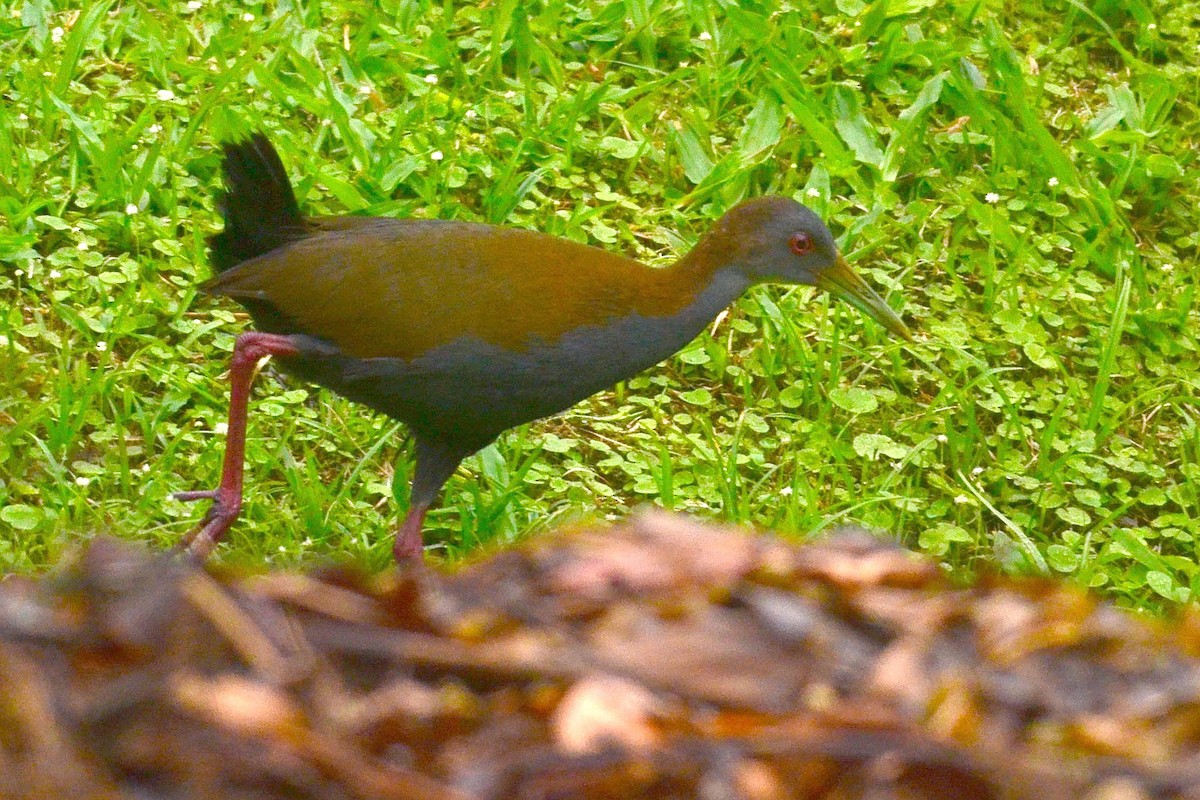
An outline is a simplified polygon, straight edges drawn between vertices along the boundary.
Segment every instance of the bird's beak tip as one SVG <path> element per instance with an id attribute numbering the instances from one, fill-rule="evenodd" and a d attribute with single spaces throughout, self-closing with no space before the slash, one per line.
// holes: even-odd
<path id="1" fill-rule="evenodd" d="M 861 310 L 880 324 L 891 333 L 910 342 L 914 341 L 912 331 L 887 303 L 859 276 L 839 254 L 833 264 L 817 273 L 816 280 L 817 286 L 835 295 Z"/>

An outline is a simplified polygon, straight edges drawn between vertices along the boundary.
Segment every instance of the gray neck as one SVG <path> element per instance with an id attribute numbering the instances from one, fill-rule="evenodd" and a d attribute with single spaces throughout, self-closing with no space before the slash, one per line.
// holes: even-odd
<path id="1" fill-rule="evenodd" d="M 671 316 L 663 318 L 648 318 L 644 321 L 651 326 L 661 325 L 659 344 L 653 358 L 647 360 L 646 366 L 652 365 L 669 357 L 683 348 L 705 329 L 718 315 L 745 292 L 751 282 L 741 270 L 726 268 L 713 273 L 709 283 L 702 291 L 698 292 L 692 302 Z"/>
<path id="2" fill-rule="evenodd" d="M 751 282 L 740 269 L 726 268 L 713 273 L 707 285 L 695 295 L 693 301 L 673 314 L 665 316 L 645 316 L 634 314 L 611 321 L 601 328 L 566 335 L 560 343 L 560 356 L 575 362 L 571 370 L 583 368 L 578 378 L 589 394 L 627 378 L 668 358 L 683 348 L 748 288 Z"/>

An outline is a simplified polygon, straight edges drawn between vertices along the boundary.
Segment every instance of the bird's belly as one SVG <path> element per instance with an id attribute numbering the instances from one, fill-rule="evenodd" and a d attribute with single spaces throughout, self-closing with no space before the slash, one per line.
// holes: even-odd
<path id="1" fill-rule="evenodd" d="M 291 371 L 403 421 L 425 436 L 451 439 L 482 447 L 505 429 L 558 412 L 670 356 L 698 332 L 679 330 L 679 320 L 631 315 L 602 326 L 588 326 L 566 334 L 554 343 L 534 342 L 518 352 L 474 338 L 460 338 L 411 360 L 395 358 L 360 359 L 343 356 L 322 343 L 322 354 L 283 364 Z"/>

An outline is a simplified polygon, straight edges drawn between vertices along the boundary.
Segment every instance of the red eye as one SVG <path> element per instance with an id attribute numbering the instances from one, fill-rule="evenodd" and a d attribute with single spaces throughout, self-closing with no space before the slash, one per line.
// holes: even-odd
<path id="1" fill-rule="evenodd" d="M 797 232 L 790 237 L 789 244 L 791 250 L 796 254 L 802 256 L 808 254 L 814 247 L 812 239 L 807 233 L 801 232 Z"/>

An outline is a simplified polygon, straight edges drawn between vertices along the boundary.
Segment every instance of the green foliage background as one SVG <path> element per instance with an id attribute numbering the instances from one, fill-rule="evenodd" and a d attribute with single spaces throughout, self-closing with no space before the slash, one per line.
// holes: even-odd
<path id="1" fill-rule="evenodd" d="M 742 197 L 772 192 L 796 196 L 826 217 L 857 267 L 922 331 L 915 345 L 899 344 L 857 313 L 807 289 L 756 288 L 675 359 L 561 416 L 512 433 L 459 470 L 429 524 L 450 556 L 579 515 L 619 516 L 641 502 L 803 534 L 851 521 L 886 530 L 965 574 L 995 556 L 1006 570 L 1064 573 L 1143 607 L 1185 601 L 1198 589 L 1197 326 L 1192 262 L 1197 252 L 1198 3 L 816 0 L 799 4 L 686 0 L 445 2 L 92 2 L 82 6 L 30 0 L 0 7 L 0 567 L 38 570 L 82 536 L 101 531 L 169 545 L 203 512 L 168 499 L 170 491 L 216 484 L 226 409 L 225 360 L 245 318 L 233 306 L 196 295 L 208 271 L 202 238 L 214 230 L 219 138 L 260 127 L 278 143 L 306 210 L 462 218 L 538 228 L 663 264 L 683 253 L 713 219 Z M 345 554 L 380 568 L 389 560 L 388 533 L 406 496 L 411 454 L 398 425 L 267 370 L 252 405 L 247 507 L 221 558 L 288 564 Z"/>

